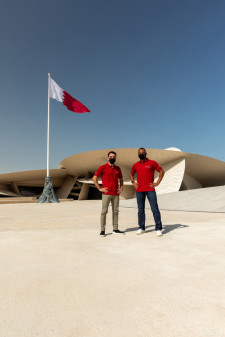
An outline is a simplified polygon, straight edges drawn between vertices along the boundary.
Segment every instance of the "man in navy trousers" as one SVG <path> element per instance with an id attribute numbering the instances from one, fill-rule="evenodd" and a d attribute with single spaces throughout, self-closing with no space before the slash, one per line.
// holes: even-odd
<path id="1" fill-rule="evenodd" d="M 159 211 L 155 189 L 155 187 L 159 185 L 164 175 L 164 171 L 162 167 L 156 162 L 147 158 L 147 153 L 145 148 L 138 148 L 138 156 L 140 160 L 132 166 L 130 177 L 131 182 L 136 190 L 136 194 L 138 207 L 138 220 L 139 228 L 136 234 L 139 235 L 145 233 L 145 201 L 147 196 L 153 215 L 155 222 L 155 229 L 158 236 L 162 236 L 162 227 L 160 211 Z M 159 172 L 159 176 L 157 182 L 154 183 L 154 174 L 155 170 Z M 137 172 L 137 182 L 135 182 L 134 176 Z"/>

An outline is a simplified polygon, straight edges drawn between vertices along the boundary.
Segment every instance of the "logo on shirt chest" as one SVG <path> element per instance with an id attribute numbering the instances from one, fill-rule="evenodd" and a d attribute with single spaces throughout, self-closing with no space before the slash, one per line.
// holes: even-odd
<path id="1" fill-rule="evenodd" d="M 119 171 L 115 170 L 112 170 L 106 173 L 110 176 L 114 175 L 112 176 L 118 176 L 119 175 Z"/>

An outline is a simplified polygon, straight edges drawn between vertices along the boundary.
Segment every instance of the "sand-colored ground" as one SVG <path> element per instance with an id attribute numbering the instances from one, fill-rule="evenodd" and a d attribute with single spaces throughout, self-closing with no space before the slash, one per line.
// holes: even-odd
<path id="1" fill-rule="evenodd" d="M 111 215 L 108 213 L 107 234 L 105 238 L 99 237 L 99 218 L 101 201 L 76 201 L 57 204 L 34 204 L 0 205 L 0 337 L 135 337 L 139 336 L 154 337 L 225 337 L 225 214 L 197 213 L 162 211 L 164 230 L 164 236 L 159 238 L 155 235 L 152 216 L 148 208 L 147 213 L 148 228 L 146 234 L 139 236 L 134 235 L 137 225 L 137 209 L 120 207 L 120 229 L 126 229 L 126 235 L 111 234 Z"/>

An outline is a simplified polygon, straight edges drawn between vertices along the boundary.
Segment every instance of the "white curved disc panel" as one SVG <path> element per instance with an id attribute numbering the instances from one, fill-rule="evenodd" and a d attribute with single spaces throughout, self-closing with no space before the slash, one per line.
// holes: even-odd
<path id="1" fill-rule="evenodd" d="M 160 184 L 156 189 L 157 194 L 161 194 L 173 192 L 178 192 L 180 188 L 184 176 L 185 168 L 185 159 L 178 159 L 178 160 L 171 162 L 168 163 L 163 165 L 163 170 L 164 168 L 165 173 L 164 177 Z M 154 183 L 155 182 L 156 182 L 158 178 L 158 171 L 155 175 Z"/>

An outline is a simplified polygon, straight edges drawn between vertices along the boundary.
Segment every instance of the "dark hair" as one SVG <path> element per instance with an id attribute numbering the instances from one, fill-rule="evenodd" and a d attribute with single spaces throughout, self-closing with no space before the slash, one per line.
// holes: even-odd
<path id="1" fill-rule="evenodd" d="M 138 150 L 138 151 L 141 150 L 145 150 L 146 153 L 146 149 L 142 147 L 141 146 Z"/>
<path id="2" fill-rule="evenodd" d="M 116 155 L 116 152 L 112 151 L 111 150 L 108 154 L 108 158 L 111 153 Z"/>

